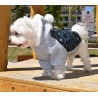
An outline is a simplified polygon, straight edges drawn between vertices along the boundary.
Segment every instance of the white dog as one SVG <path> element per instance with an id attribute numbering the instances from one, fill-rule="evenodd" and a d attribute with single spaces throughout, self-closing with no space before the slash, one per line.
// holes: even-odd
<path id="1" fill-rule="evenodd" d="M 30 18 L 25 17 L 17 19 L 10 28 L 11 36 L 10 35 L 10 40 L 12 44 L 15 44 L 20 47 L 24 47 L 25 48 L 30 46 L 34 48 L 35 48 L 39 62 L 44 71 L 43 74 L 43 76 L 49 76 L 54 79 L 60 79 L 64 78 L 65 74 L 65 67 L 66 69 L 72 70 L 72 63 L 75 56 L 75 55 L 79 55 L 81 58 L 84 64 L 84 71 L 90 71 L 91 69 L 91 67 L 89 59 L 88 50 L 88 46 L 85 40 L 87 40 L 88 35 L 88 31 L 86 29 L 84 24 L 82 23 L 75 24 L 72 28 L 72 31 L 67 31 L 68 36 L 72 36 L 72 38 L 69 37 L 67 40 L 67 36 L 65 39 L 64 37 L 66 35 L 62 36 L 63 38 L 59 38 L 59 41 L 56 39 L 60 36 L 59 35 L 57 37 L 57 38 L 53 38 L 57 35 L 56 32 L 58 32 L 58 31 L 53 30 L 53 28 L 52 23 L 54 22 L 54 18 L 52 15 L 48 14 L 44 17 L 38 14 L 37 13 L 34 17 Z M 78 39 L 79 41 L 74 47 L 75 42 L 73 41 L 77 41 Z M 74 34 L 79 37 L 74 38 Z M 58 34 L 60 34 L 62 35 L 61 31 L 59 31 L 59 33 Z M 66 67 L 65 66 L 66 61 L 67 59 L 67 63 Z M 70 44 L 70 40 L 69 42 L 70 38 L 71 39 L 71 43 Z M 67 41 L 65 41 L 66 39 Z M 68 41 L 68 43 L 66 42 Z M 65 46 L 67 47 L 64 47 Z"/>

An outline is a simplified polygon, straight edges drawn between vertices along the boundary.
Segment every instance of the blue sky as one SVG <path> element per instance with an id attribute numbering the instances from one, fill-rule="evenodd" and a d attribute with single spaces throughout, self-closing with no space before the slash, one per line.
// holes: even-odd
<path id="1" fill-rule="evenodd" d="M 92 11 L 94 7 L 92 6 L 85 6 L 85 11 Z"/>

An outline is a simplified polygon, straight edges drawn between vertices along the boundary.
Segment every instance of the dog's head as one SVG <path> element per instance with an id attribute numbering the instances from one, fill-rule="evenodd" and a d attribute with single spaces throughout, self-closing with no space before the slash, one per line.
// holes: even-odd
<path id="1" fill-rule="evenodd" d="M 11 26 L 10 29 L 10 35 L 9 39 L 10 43 L 21 47 L 26 47 L 30 46 L 30 42 L 32 33 L 32 29 L 29 27 L 28 22 L 31 20 L 29 18 L 25 17 L 17 19 Z"/>
<path id="2" fill-rule="evenodd" d="M 24 47 L 23 48 L 31 46 L 37 46 L 40 42 L 40 36 L 41 38 L 42 34 L 45 34 L 45 36 L 47 35 L 48 37 L 48 34 L 50 31 L 52 27 L 52 20 L 50 19 L 53 19 L 53 16 L 50 15 L 46 16 L 46 18 L 38 14 L 36 15 L 35 16 L 31 18 L 25 17 L 17 19 L 11 26 L 10 29 L 10 35 L 9 40 L 11 44 L 14 44 L 20 47 Z"/>

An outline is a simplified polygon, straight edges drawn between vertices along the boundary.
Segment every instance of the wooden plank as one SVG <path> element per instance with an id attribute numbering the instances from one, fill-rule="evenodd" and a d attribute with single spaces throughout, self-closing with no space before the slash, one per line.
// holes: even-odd
<path id="1" fill-rule="evenodd" d="M 31 82 L 25 81 L 14 79 L 4 77 L 0 77 L 0 91 L 5 92 L 9 92 L 7 91 L 12 92 L 12 91 L 17 92 L 25 92 L 29 91 L 30 93 L 30 91 L 37 92 L 56 92 L 59 91 L 57 92 L 65 91 L 63 90 L 54 88 L 48 87 L 50 86 L 45 86 L 39 83 L 35 82 Z"/>
<path id="2" fill-rule="evenodd" d="M 6 5 L 0 5 L 0 71 L 3 71 L 7 69 L 7 59 L 8 45 L 8 39 L 9 33 L 10 19 L 11 11 L 10 13 L 11 7 L 12 6 Z"/>
<path id="3" fill-rule="evenodd" d="M 26 60 L 33 58 L 33 56 L 31 55 L 18 55 L 18 62 Z"/>
<path id="4" fill-rule="evenodd" d="M 45 91 L 51 92 L 56 91 L 54 92 L 62 91 L 73 92 L 94 91 L 98 91 L 98 58 L 90 58 L 92 66 L 92 71 L 88 73 L 84 73 L 83 70 L 83 66 L 79 59 L 75 59 L 73 65 L 74 63 L 74 67 L 75 67 L 73 71 L 66 71 L 66 73 L 65 78 L 59 81 L 57 80 L 53 80 L 48 77 L 43 77 L 41 76 L 42 70 L 37 60 L 29 60 L 16 63 L 9 63 L 8 68 L 9 69 L 5 72 L 0 72 L 0 91 L 32 91 L 41 92 Z"/>
<path id="5" fill-rule="evenodd" d="M 32 49 L 33 59 L 37 59 L 37 55 L 34 49 Z"/>
<path id="6" fill-rule="evenodd" d="M 76 91 L 80 92 L 84 92 L 82 91 L 86 92 L 90 91 L 94 91 L 94 90 L 79 88 L 70 87 L 66 86 L 64 89 L 64 87 L 60 87 L 51 85 L 48 85 L 43 83 L 32 81 L 33 82 L 29 81 L 24 80 L 26 81 L 15 79 L 4 77 L 0 77 L 0 91 L 6 92 L 10 91 L 9 92 L 15 91 L 16 92 L 25 92 L 29 91 L 30 93 L 30 91 L 37 92 L 66 92 L 64 91 L 69 92 L 78 92 Z"/>

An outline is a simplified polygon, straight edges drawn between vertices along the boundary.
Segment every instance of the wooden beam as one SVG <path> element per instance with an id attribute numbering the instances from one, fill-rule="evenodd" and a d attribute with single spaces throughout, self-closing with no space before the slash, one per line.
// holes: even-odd
<path id="1" fill-rule="evenodd" d="M 30 16 L 34 16 L 35 14 L 39 14 L 44 15 L 45 14 L 44 7 L 43 5 L 32 5 L 30 8 Z M 33 48 L 33 59 L 37 59 L 37 56 L 35 50 Z"/>
<path id="2" fill-rule="evenodd" d="M 29 81 L 27 81 L 16 79 L 4 77 L 0 77 L 0 92 L 62 92 L 67 91 L 68 92 L 71 90 L 67 89 L 63 89 L 55 87 L 55 88 L 50 86 L 41 84 L 42 83 L 35 82 L 31 81 L 33 82 Z M 88 91 L 87 90 L 83 90 L 83 91 Z M 81 92 L 82 90 L 80 89 Z"/>
<path id="3" fill-rule="evenodd" d="M 7 91 L 26 92 L 45 92 L 54 92 L 54 91 L 58 92 L 62 91 L 79 92 L 85 92 L 85 91 L 89 92 L 94 91 L 98 92 L 98 57 L 93 57 L 95 58 L 90 58 L 91 64 L 93 67 L 92 66 L 92 71 L 89 73 L 83 73 L 82 62 L 80 62 L 80 59 L 75 59 L 73 65 L 75 66 L 75 70 L 73 71 L 67 71 L 64 79 L 59 81 L 57 80 L 50 79 L 49 77 L 44 77 L 40 74 L 43 72 L 38 61 L 39 60 L 28 60 L 20 62 L 15 63 L 9 62 L 8 69 L 8 71 L 4 72 L 0 72 L 0 91 L 4 91 L 3 92 Z"/>
<path id="4" fill-rule="evenodd" d="M 7 69 L 7 59 L 8 45 L 8 37 L 9 33 L 10 19 L 11 12 L 10 9 L 11 11 L 11 6 L 7 5 L 1 5 L 0 8 L 0 71 L 3 71 Z"/>
<path id="5" fill-rule="evenodd" d="M 45 14 L 44 7 L 43 5 L 32 5 L 30 8 L 30 15 L 33 16 L 36 14 L 39 14 L 44 15 Z"/>
<path id="6" fill-rule="evenodd" d="M 98 4 L 96 7 L 96 25 L 97 37 L 97 43 L 98 41 Z"/>

